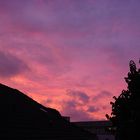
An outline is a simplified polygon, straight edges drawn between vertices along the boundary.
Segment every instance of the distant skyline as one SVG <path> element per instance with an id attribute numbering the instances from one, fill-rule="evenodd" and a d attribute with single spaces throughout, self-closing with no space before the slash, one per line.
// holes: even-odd
<path id="1" fill-rule="evenodd" d="M 105 120 L 105 114 L 111 112 L 111 106 L 109 103 L 114 95 L 118 96 L 122 90 L 127 88 L 124 79 L 126 77 L 129 70 L 128 62 L 132 59 L 138 62 L 140 55 L 140 0 L 0 0 L 0 82 L 7 85 L 20 90 L 42 104 L 49 107 L 56 108 L 63 115 L 70 116 L 72 121 L 91 120 Z"/>

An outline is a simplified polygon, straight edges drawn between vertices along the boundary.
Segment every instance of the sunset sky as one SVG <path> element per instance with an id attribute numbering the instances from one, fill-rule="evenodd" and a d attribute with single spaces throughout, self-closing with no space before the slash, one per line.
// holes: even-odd
<path id="1" fill-rule="evenodd" d="M 60 111 L 62 115 L 70 116 L 72 121 L 91 120 L 105 120 L 105 114 L 111 112 L 111 106 L 109 103 L 114 95 L 118 96 L 122 90 L 127 88 L 124 79 L 125 76 L 127 76 L 129 60 L 134 59 L 137 63 L 140 56 L 140 0 L 0 0 L 0 82 L 7 85 L 20 90 L 45 106 L 55 108 Z"/>

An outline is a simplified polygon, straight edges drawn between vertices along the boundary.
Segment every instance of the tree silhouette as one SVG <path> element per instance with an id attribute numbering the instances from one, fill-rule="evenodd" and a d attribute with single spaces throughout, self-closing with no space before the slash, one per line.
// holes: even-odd
<path id="1" fill-rule="evenodd" d="M 107 113 L 106 116 L 111 122 L 112 122 L 114 127 L 111 129 L 115 128 L 116 140 L 135 140 L 138 135 L 138 125 L 140 121 L 140 69 L 137 69 L 135 62 L 131 60 L 129 64 L 130 70 L 130 72 L 128 72 L 128 76 L 125 79 L 125 80 L 127 84 L 128 85 L 127 90 L 123 90 L 121 94 L 117 97 L 114 96 L 114 102 L 110 102 L 111 106 L 112 104 L 112 110 L 111 115 L 110 117 Z"/>

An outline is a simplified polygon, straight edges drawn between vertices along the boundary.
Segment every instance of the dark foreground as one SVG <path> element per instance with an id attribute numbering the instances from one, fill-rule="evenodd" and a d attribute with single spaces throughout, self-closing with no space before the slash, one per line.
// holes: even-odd
<path id="1" fill-rule="evenodd" d="M 15 139 L 22 140 L 33 140 L 31 139 L 40 140 L 95 140 L 96 136 L 88 132 L 81 129 L 81 128 L 77 127 L 64 119 L 57 110 L 51 108 L 47 108 L 38 103 L 24 94 L 19 91 L 15 89 L 13 89 L 4 85 L 0 84 L 0 138 L 1 140 L 5 140 L 9 139 L 11 140 Z"/>

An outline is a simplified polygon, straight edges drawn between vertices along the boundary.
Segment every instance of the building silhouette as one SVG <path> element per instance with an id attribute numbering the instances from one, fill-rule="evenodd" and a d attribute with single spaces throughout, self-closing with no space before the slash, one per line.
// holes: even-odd
<path id="1" fill-rule="evenodd" d="M 23 140 L 97 140 L 97 139 L 96 135 L 85 130 L 64 119 L 58 111 L 54 109 L 45 107 L 21 92 L 15 89 L 9 87 L 2 84 L 0 84 L 0 139 L 3 140 L 16 140 L 14 139 Z"/>
<path id="2" fill-rule="evenodd" d="M 115 140 L 115 136 L 112 130 L 111 131 L 112 127 L 112 123 L 109 121 L 83 121 L 79 122 L 73 122 L 73 124 L 74 124 L 85 130 L 89 131 L 90 133 L 95 134 L 97 135 L 97 139 L 100 140 Z"/>

